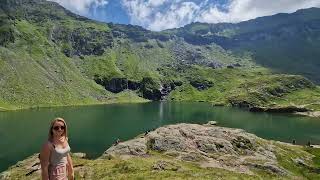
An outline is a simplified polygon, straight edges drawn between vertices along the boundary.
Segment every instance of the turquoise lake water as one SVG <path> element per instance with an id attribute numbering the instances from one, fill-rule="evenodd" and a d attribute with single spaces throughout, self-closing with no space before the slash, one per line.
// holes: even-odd
<path id="1" fill-rule="evenodd" d="M 215 119 L 221 126 L 236 128 L 241 128 L 262 138 L 290 142 L 294 139 L 300 144 L 306 144 L 309 140 L 314 144 L 320 144 L 320 119 L 284 114 L 254 113 L 240 109 L 227 107 L 214 107 L 207 103 L 152 102 L 141 104 L 117 104 L 93 106 L 46 108 L 35 110 L 25 110 L 10 112 L 0 112 L 0 173 L 18 161 L 40 151 L 41 146 L 46 140 L 50 123 L 55 117 L 62 117 L 68 122 L 69 139 L 72 152 L 83 152 L 94 158 L 99 156 L 114 143 L 116 139 L 127 140 L 132 138 L 148 130 L 169 124 L 184 123 L 195 123 L 202 124 Z"/>

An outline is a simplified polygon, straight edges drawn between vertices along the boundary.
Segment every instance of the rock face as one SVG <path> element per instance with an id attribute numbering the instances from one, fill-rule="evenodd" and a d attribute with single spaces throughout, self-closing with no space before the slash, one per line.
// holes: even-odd
<path id="1" fill-rule="evenodd" d="M 320 118 L 320 111 L 316 111 L 314 112 L 297 112 L 296 114 L 307 116 L 311 117 Z"/>
<path id="2" fill-rule="evenodd" d="M 147 99 L 156 101 L 161 99 L 161 86 L 160 82 L 158 82 L 154 79 L 150 77 L 146 77 L 142 79 L 141 84 L 140 92 L 142 93 L 142 97 L 146 98 Z"/>
<path id="3" fill-rule="evenodd" d="M 310 110 L 304 107 L 288 106 L 285 107 L 272 107 L 268 108 L 264 107 L 251 107 L 248 109 L 252 112 L 263 112 L 280 113 L 288 113 L 303 112 L 307 112 Z"/>
<path id="4" fill-rule="evenodd" d="M 180 82 L 173 82 L 165 84 L 161 84 L 160 82 L 156 82 L 154 79 L 147 77 L 143 78 L 140 82 L 133 81 L 126 78 L 113 78 L 109 80 L 109 79 L 97 76 L 95 76 L 94 79 L 96 83 L 102 85 L 107 90 L 114 93 L 118 93 L 123 91 L 127 89 L 135 91 L 135 90 L 139 90 L 142 97 L 147 99 L 156 101 L 163 100 L 171 91 L 175 89 L 176 86 L 180 86 L 183 84 Z M 201 85 L 202 88 L 205 85 Z"/>
<path id="5" fill-rule="evenodd" d="M 124 89 L 128 89 L 128 80 L 125 78 L 114 78 L 109 81 L 105 81 L 104 84 L 104 85 L 106 89 L 106 90 L 116 93 L 118 93 L 124 90 Z"/>
<path id="6" fill-rule="evenodd" d="M 109 80 L 105 78 L 101 78 L 97 76 L 93 78 L 94 79 L 96 83 L 101 85 L 105 87 L 105 89 L 109 91 L 114 93 L 118 93 L 124 91 L 125 89 L 136 90 L 140 88 L 141 84 L 138 82 L 133 81 L 129 80 L 126 78 L 113 78 Z"/>
<path id="7" fill-rule="evenodd" d="M 205 80 L 204 81 L 194 80 L 195 81 L 190 81 L 190 84 L 194 87 L 198 89 L 200 91 L 205 90 L 213 86 L 213 82 Z"/>
<path id="8" fill-rule="evenodd" d="M 280 167 L 277 163 L 276 157 L 273 151 L 273 145 L 262 145 L 264 140 L 254 135 L 247 133 L 243 130 L 220 127 L 208 125 L 184 124 L 179 124 L 177 125 L 171 125 L 159 128 L 143 136 L 114 146 L 105 151 L 102 157 L 117 156 L 138 156 L 148 155 L 149 150 L 162 152 L 181 160 L 199 162 L 204 167 L 215 167 L 222 168 L 238 172 L 251 173 L 250 169 L 252 167 L 269 171 L 278 174 L 286 175 L 289 173 Z"/>
<path id="9" fill-rule="evenodd" d="M 71 30 L 65 27 L 61 26 L 55 26 L 51 31 L 51 40 L 56 43 L 60 43 L 64 44 L 62 51 L 66 56 L 71 57 L 75 55 L 77 56 L 86 55 L 101 55 L 105 52 L 105 48 L 109 48 L 113 47 L 113 41 L 111 33 L 107 31 L 99 31 L 93 28 L 78 28 Z"/>
<path id="10" fill-rule="evenodd" d="M 118 145 L 110 147 L 103 155 L 103 156 L 116 155 L 145 155 L 147 151 L 147 145 L 146 147 L 147 141 L 145 138 L 137 138 L 139 139 L 135 139 L 128 141 L 119 143 Z"/>
<path id="11" fill-rule="evenodd" d="M 250 102 L 244 101 L 230 101 L 230 104 L 235 107 L 238 107 L 247 109 L 252 112 L 260 112 L 279 113 L 301 113 L 304 115 L 310 115 L 307 113 L 311 111 L 311 110 L 305 107 L 301 106 L 292 106 L 294 105 L 288 106 L 282 106 L 266 107 L 260 106 Z"/>
<path id="12" fill-rule="evenodd" d="M 209 63 L 208 62 L 207 66 L 212 68 L 215 69 L 222 68 L 223 66 L 223 64 L 217 61 L 214 61 Z"/>
<path id="13" fill-rule="evenodd" d="M 12 29 L 11 24 L 9 24 L 7 19 L 2 19 L 1 17 L 0 24 L 0 29 L 1 27 L 0 36 L 0 44 L 1 46 L 5 46 L 9 43 L 13 43 L 15 40 L 13 27 Z M 2 28 L 6 25 L 7 25 L 7 28 L 6 29 Z"/>

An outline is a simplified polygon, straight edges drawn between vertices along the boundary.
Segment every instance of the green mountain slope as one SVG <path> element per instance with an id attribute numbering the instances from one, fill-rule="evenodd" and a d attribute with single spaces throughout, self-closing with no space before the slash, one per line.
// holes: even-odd
<path id="1" fill-rule="evenodd" d="M 235 24 L 227 24 L 229 23 L 219 24 L 193 23 L 182 28 L 166 31 L 169 33 L 177 34 L 185 39 L 190 43 L 195 44 L 209 44 L 213 42 L 218 44 L 224 48 L 239 53 L 251 53 L 254 61 L 258 64 L 272 69 L 282 73 L 298 74 L 306 77 L 319 84 L 320 80 L 319 71 L 320 67 L 319 58 L 320 55 L 318 50 L 320 46 L 320 8 L 311 8 L 298 11 L 292 14 L 279 14 L 267 17 L 262 17 L 252 20 Z"/>
<path id="2" fill-rule="evenodd" d="M 138 26 L 101 23 L 73 14 L 56 3 L 42 0 L 27 0 L 15 1 L 1 0 L 0 11 L 0 109 L 13 109 L 48 106 L 90 104 L 122 102 L 137 102 L 162 99 L 175 100 L 208 101 L 215 104 L 257 106 L 276 106 L 301 105 L 312 104 L 312 109 L 319 109 L 317 104 L 320 100 L 319 88 L 303 77 L 281 74 L 277 74 L 278 69 L 289 72 L 276 67 L 288 59 L 273 61 L 268 59 L 261 63 L 257 57 L 262 56 L 263 52 L 269 52 L 263 40 L 247 40 L 251 35 L 267 29 L 253 26 L 255 20 L 237 24 L 220 24 L 214 25 L 194 23 L 183 28 L 159 32 L 154 32 L 146 30 Z M 268 27 L 273 38 L 279 37 L 271 30 L 283 25 L 281 21 L 273 24 L 260 22 Z M 305 101 L 292 97 L 300 92 L 310 92 Z M 308 67 L 311 74 L 317 71 L 317 64 L 310 61 L 315 70 Z M 316 21 L 313 15 L 300 21 Z M 313 59 L 313 56 L 301 53 L 301 57 Z M 282 49 L 278 51 L 284 54 L 287 50 L 284 44 Z M 283 41 L 283 43 L 295 43 L 295 39 L 291 41 Z M 268 53 L 272 59 L 277 53 Z M 314 50 L 308 46 L 305 52 Z M 261 65 L 265 65 L 271 69 L 262 68 Z M 292 18 L 294 23 L 295 16 L 287 15 Z M 276 64 L 270 67 L 268 62 Z M 295 74 L 294 68 L 288 67 Z M 260 17 L 257 22 L 265 19 Z M 305 75 L 303 70 L 300 74 Z M 317 76 L 311 79 L 316 80 Z"/>
<path id="3" fill-rule="evenodd" d="M 56 4 L 44 1 L 19 1 L 16 5 L 13 1 L 8 1 L 3 4 L 1 1 L 1 26 L 1 30 L 2 43 L 0 49 L 1 96 L 0 101 L 0 106 L 9 109 L 25 108 L 32 106 L 46 106 L 84 104 L 96 104 L 115 97 L 92 80 L 85 77 L 77 64 L 80 58 L 70 58 L 62 53 L 64 46 L 54 42 L 51 38 L 56 25 L 55 22 L 59 21 L 67 26 L 71 26 L 80 22 L 80 26 L 93 26 L 99 28 L 99 24 L 92 22 L 81 21 L 81 17 L 76 16 L 72 14 Z M 104 24 L 100 26 L 107 28 Z"/>

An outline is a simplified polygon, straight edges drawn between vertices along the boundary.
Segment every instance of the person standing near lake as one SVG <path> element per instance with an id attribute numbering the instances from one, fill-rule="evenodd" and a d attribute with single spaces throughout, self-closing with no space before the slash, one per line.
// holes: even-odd
<path id="1" fill-rule="evenodd" d="M 74 173 L 72 161 L 70 154 L 70 147 L 68 143 L 67 128 L 67 124 L 63 118 L 57 118 L 52 121 L 49 129 L 48 140 L 43 146 L 41 150 L 40 155 L 41 170 L 42 180 L 68 180 L 66 179 L 73 180 L 74 178 Z"/>

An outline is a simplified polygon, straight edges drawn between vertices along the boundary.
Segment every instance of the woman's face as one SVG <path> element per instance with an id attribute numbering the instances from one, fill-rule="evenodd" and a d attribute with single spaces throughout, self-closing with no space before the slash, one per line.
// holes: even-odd
<path id="1" fill-rule="evenodd" d="M 53 126 L 52 129 L 53 135 L 56 136 L 62 136 L 62 135 L 65 131 L 65 127 L 64 123 L 60 121 L 56 121 Z"/>

